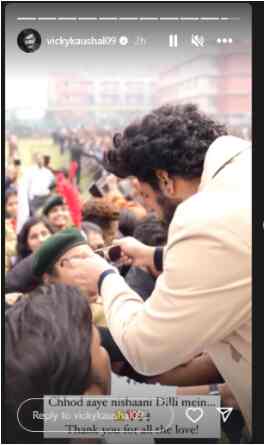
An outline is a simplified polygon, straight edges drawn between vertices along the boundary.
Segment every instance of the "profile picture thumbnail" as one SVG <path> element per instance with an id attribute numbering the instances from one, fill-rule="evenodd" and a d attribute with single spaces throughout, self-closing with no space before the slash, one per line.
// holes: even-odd
<path id="1" fill-rule="evenodd" d="M 41 44 L 41 37 L 38 31 L 37 31 L 33 29 L 25 29 L 19 33 L 17 40 L 17 43 L 20 49 L 25 52 L 30 53 L 35 51 L 38 50 Z"/>

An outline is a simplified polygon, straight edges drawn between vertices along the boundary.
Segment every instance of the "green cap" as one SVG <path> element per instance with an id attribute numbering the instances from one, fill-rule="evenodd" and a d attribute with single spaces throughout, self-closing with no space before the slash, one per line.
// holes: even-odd
<path id="1" fill-rule="evenodd" d="M 43 208 L 43 213 L 46 217 L 47 216 L 51 209 L 56 206 L 63 205 L 65 204 L 63 198 L 59 195 L 53 195 L 47 200 Z"/>
<path id="2" fill-rule="evenodd" d="M 49 268 L 56 263 L 61 256 L 67 251 L 72 248 L 79 245 L 87 244 L 87 239 L 82 235 L 80 231 L 74 228 L 71 228 L 60 231 L 46 239 L 40 247 L 35 253 L 33 257 L 32 272 L 37 277 L 41 277 L 47 270 Z"/>

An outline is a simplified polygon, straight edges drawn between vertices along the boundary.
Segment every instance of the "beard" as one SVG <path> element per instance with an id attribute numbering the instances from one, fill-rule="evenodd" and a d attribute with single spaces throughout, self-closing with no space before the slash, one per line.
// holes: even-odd
<path id="1" fill-rule="evenodd" d="M 172 220 L 177 207 L 179 203 L 170 199 L 163 194 L 164 193 L 160 191 L 159 193 L 158 191 L 157 197 L 156 199 L 157 203 L 161 209 L 161 213 L 160 218 L 161 222 L 166 226 L 167 230 Z"/>

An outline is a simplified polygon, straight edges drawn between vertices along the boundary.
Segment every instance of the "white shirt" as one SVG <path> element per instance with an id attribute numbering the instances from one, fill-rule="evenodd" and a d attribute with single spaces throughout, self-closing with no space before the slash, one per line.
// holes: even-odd
<path id="1" fill-rule="evenodd" d="M 31 200 L 37 196 L 45 196 L 49 194 L 49 188 L 52 183 L 54 179 L 54 176 L 50 170 L 45 167 L 38 167 L 36 164 L 27 170 L 23 178 L 24 186 L 27 190 L 29 200 Z"/>
<path id="2" fill-rule="evenodd" d="M 54 180 L 54 176 L 50 170 L 45 167 L 41 167 L 34 165 L 26 170 L 18 185 L 18 199 L 17 222 L 17 232 L 18 234 L 23 225 L 30 215 L 30 211 L 29 204 L 32 199 L 36 196 L 47 196 L 49 193 L 49 187 Z"/>

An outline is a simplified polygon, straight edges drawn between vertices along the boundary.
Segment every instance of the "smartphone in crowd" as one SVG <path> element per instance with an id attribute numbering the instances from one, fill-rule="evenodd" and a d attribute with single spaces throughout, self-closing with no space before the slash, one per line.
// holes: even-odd
<path id="1" fill-rule="evenodd" d="M 108 261 L 115 263 L 119 260 L 120 260 L 122 252 L 120 246 L 111 246 L 104 249 L 99 249 L 94 252 L 101 256 Z"/>

